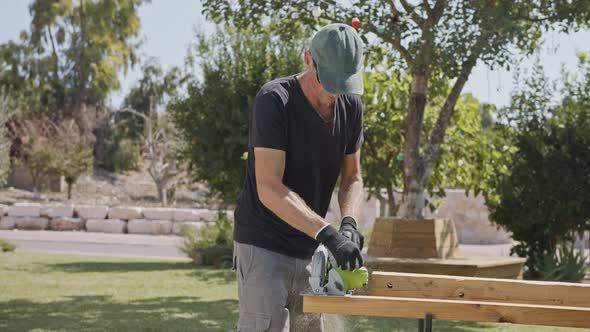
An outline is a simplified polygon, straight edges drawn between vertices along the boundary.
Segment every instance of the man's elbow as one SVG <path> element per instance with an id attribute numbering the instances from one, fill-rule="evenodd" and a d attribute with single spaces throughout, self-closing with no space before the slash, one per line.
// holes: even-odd
<path id="1" fill-rule="evenodd" d="M 275 184 L 269 181 L 257 181 L 257 192 L 259 199 L 262 204 L 268 208 L 270 208 L 271 201 L 275 191 Z"/>
<path id="2" fill-rule="evenodd" d="M 347 187 L 353 184 L 357 184 L 359 183 L 362 185 L 363 182 L 361 173 L 359 172 L 360 173 L 355 173 L 342 179 L 341 182 L 341 190 L 343 187 Z"/>

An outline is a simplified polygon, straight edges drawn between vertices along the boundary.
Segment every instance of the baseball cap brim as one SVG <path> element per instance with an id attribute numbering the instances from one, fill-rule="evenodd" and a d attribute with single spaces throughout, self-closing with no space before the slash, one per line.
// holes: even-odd
<path id="1" fill-rule="evenodd" d="M 326 91 L 332 94 L 351 94 L 362 95 L 364 91 L 362 72 L 362 70 L 360 70 L 355 73 L 350 73 L 331 71 L 326 68 L 322 68 L 318 66 L 317 71 L 321 85 Z"/>

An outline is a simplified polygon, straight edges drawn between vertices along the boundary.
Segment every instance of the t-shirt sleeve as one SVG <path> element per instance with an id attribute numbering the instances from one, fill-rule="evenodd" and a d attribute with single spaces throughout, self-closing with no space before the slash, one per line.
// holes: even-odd
<path id="1" fill-rule="evenodd" d="M 364 140 L 363 131 L 363 107 L 360 97 L 354 105 L 356 105 L 355 115 L 352 126 L 352 133 L 349 137 L 345 152 L 347 155 L 356 153 L 360 148 Z"/>
<path id="2" fill-rule="evenodd" d="M 278 97 L 273 95 L 273 93 L 267 93 L 256 97 L 251 110 L 251 125 L 249 147 L 262 147 L 287 151 L 287 121 L 284 106 Z"/>

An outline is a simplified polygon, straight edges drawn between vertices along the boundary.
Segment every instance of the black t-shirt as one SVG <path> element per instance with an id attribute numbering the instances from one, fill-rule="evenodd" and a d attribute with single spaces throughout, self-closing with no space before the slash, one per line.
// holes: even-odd
<path id="1" fill-rule="evenodd" d="M 352 154 L 359 149 L 363 141 L 362 128 L 362 106 L 359 95 L 341 95 L 337 97 L 333 119 L 327 123 L 316 111 L 305 96 L 295 75 L 272 81 L 264 85 L 254 99 L 249 118 L 249 134 L 247 172 L 243 189 L 239 196 L 235 213 L 235 223 L 234 238 L 237 242 L 250 244 L 296 258 L 310 258 L 318 244 L 316 240 L 289 225 L 277 216 L 260 202 L 256 188 L 254 147 L 263 147 L 286 151 L 286 161 L 283 182 L 287 187 L 301 196 L 308 206 L 320 216 L 325 217 L 345 154 Z"/>

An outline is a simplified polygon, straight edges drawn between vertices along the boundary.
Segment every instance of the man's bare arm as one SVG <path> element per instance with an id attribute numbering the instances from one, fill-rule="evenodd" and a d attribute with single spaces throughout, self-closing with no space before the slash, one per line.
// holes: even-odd
<path id="1" fill-rule="evenodd" d="M 341 183 L 338 198 L 342 217 L 346 216 L 350 216 L 357 220 L 360 215 L 360 204 L 363 197 L 363 184 L 360 163 L 360 149 L 356 152 L 345 156 L 343 162 L 341 176 Z"/>
<path id="2" fill-rule="evenodd" d="M 306 204 L 302 198 L 283 184 L 282 180 L 285 167 L 285 152 L 280 150 L 254 147 L 255 163 L 255 169 L 257 190 L 260 201 L 269 209 L 279 217 L 293 227 L 314 238 L 319 231 L 327 225 L 326 221 L 318 215 Z"/>

